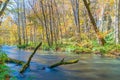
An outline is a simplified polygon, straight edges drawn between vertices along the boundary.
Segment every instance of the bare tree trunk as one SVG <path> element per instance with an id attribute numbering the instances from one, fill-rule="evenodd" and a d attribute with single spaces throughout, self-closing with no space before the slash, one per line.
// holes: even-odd
<path id="1" fill-rule="evenodd" d="M 25 0 L 23 0 L 23 14 L 24 20 L 23 18 L 24 30 L 24 39 L 25 37 L 24 43 L 27 44 L 28 44 L 28 43 L 27 39 L 28 40 L 26 29 L 27 29 L 26 26 L 26 11 Z"/>
<path id="2" fill-rule="evenodd" d="M 18 13 L 18 23 L 17 21 L 18 25 L 17 27 L 18 35 L 18 44 L 21 45 L 22 44 L 21 41 L 21 35 L 20 22 L 20 4 L 19 0 L 15 3 L 17 3 Z"/>
<path id="3" fill-rule="evenodd" d="M 33 42 L 33 33 L 32 35 L 33 31 L 33 29 L 32 31 L 33 27 L 34 26 L 30 27 L 30 42 Z"/>
<path id="4" fill-rule="evenodd" d="M 26 23 L 25 18 L 25 13 L 24 15 L 25 11 L 24 13 L 25 9 L 24 11 L 25 7 L 24 4 L 24 0 L 22 0 L 22 2 L 20 6 L 21 11 L 22 9 L 21 14 L 21 20 L 22 32 L 23 43 L 26 44 L 25 33 L 25 26 L 26 28 L 25 21 Z"/>
<path id="5" fill-rule="evenodd" d="M 57 4 L 58 3 L 54 0 L 54 3 L 56 12 L 55 16 L 56 18 L 55 22 L 56 20 L 56 32 L 57 40 L 56 44 L 57 42 L 56 47 L 58 45 L 58 41 L 60 38 L 60 34 L 59 36 L 60 32 L 60 26 L 59 28 L 60 24 L 60 16 Z"/>
<path id="6" fill-rule="evenodd" d="M 44 22 L 45 31 L 47 40 L 49 46 L 51 46 L 49 37 L 47 24 L 46 19 L 46 17 L 44 9 L 43 1 L 41 0 L 40 0 L 42 11 L 43 18 Z"/>
<path id="7" fill-rule="evenodd" d="M 101 15 L 99 16 L 100 26 L 99 27 L 100 31 L 103 31 L 104 25 L 103 27 L 104 21 L 103 19 L 104 17 L 105 5 L 102 5 L 101 8 L 102 8 L 101 11 Z"/>
<path id="8" fill-rule="evenodd" d="M 43 41 L 45 38 L 44 30 L 45 32 L 46 28 L 44 26 L 44 20 L 41 19 L 41 18 L 34 7 L 35 0 L 33 0 L 33 4 L 30 3 L 32 2 L 28 1 L 28 2 L 33 11 L 33 12 L 38 20 L 38 23 L 42 25 L 43 29 L 42 30 L 42 35 L 41 33 L 42 37 Z M 40 2 L 40 6 L 41 8 L 41 4 Z M 26 37 L 27 39 L 27 36 Z"/>
<path id="9" fill-rule="evenodd" d="M 106 42 L 104 38 L 102 37 L 101 36 L 96 24 L 91 12 L 89 7 L 89 3 L 85 0 L 83 0 L 84 4 L 86 8 L 90 19 L 93 26 L 93 28 L 98 38 L 101 45 L 104 45 Z"/>
<path id="10" fill-rule="evenodd" d="M 38 45 L 30 56 L 26 64 L 24 65 L 23 66 L 21 70 L 20 69 L 20 73 L 22 73 L 29 67 L 30 63 L 30 62 L 32 59 L 32 58 L 38 49 L 42 44 L 42 42 L 40 42 L 39 45 Z"/>
<path id="11" fill-rule="evenodd" d="M 64 61 L 64 57 L 61 61 L 54 64 L 50 66 L 49 67 L 49 68 L 53 68 L 57 67 L 61 65 L 73 64 L 78 62 L 79 60 L 78 59 L 66 61 Z"/>
<path id="12" fill-rule="evenodd" d="M 50 21 L 49 19 L 50 29 L 51 41 L 50 40 L 52 46 L 53 44 L 53 20 L 52 15 L 53 17 L 53 11 L 52 0 L 50 0 L 49 5 L 49 17 Z"/>
<path id="13" fill-rule="evenodd" d="M 120 43 L 120 32 L 119 34 L 120 30 L 120 0 L 117 1 L 119 1 L 118 4 L 118 40 L 119 38 L 118 43 Z"/>
<path id="14" fill-rule="evenodd" d="M 75 29 L 76 33 L 76 36 L 78 41 L 80 41 L 80 24 L 79 11 L 79 0 L 71 0 L 72 7 L 74 15 L 74 19 L 76 27 L 76 31 Z"/>
<path id="15" fill-rule="evenodd" d="M 63 0 L 63 7 L 62 5 L 63 11 L 63 25 L 65 33 L 65 35 L 67 31 L 66 28 L 65 18 L 66 14 L 65 9 L 64 11 L 65 7 L 64 8 L 65 4 L 65 1 Z M 61 31 L 61 36 L 63 36 L 62 32 L 62 28 Z"/>
<path id="16" fill-rule="evenodd" d="M 10 0 L 6 0 L 5 3 L 2 8 L 0 12 L 0 17 L 1 17 L 4 11 L 7 6 L 7 5 Z M 0 6 L 2 4 L 1 2 Z"/>
<path id="17" fill-rule="evenodd" d="M 118 9 L 119 5 L 119 0 L 115 0 L 115 13 L 114 26 L 114 36 L 116 44 L 120 43 L 119 42 L 119 7 Z"/>
<path id="18" fill-rule="evenodd" d="M 0 25 L 1 27 L 2 19 L 2 15 L 4 11 L 7 6 L 7 5 L 9 2 L 9 0 L 6 0 L 0 12 Z M 0 7 L 0 9 L 3 2 L 1 0 Z"/>
<path id="19" fill-rule="evenodd" d="M 37 27 L 35 23 L 33 29 L 34 34 L 32 35 L 34 35 L 33 38 L 33 42 L 36 43 L 36 36 L 37 38 L 36 33 L 37 28 L 36 30 Z"/>

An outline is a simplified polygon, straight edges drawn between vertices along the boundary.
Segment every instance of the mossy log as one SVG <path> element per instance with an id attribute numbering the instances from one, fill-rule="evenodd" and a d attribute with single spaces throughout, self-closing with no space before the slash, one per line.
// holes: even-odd
<path id="1" fill-rule="evenodd" d="M 22 65 L 26 63 L 23 61 L 18 60 L 7 57 L 9 58 L 5 61 L 7 62 L 14 63 Z"/>
<path id="2" fill-rule="evenodd" d="M 30 56 L 26 64 L 25 63 L 20 71 L 20 73 L 23 73 L 29 66 L 31 60 L 34 55 L 38 49 L 42 44 L 42 42 L 40 42 L 39 45 L 37 45 L 35 49 L 31 55 Z"/>
<path id="3" fill-rule="evenodd" d="M 49 68 L 53 68 L 57 67 L 61 65 L 73 64 L 78 62 L 79 60 L 78 59 L 66 61 L 64 61 L 64 57 L 61 61 L 54 64 L 50 66 L 49 67 Z"/>

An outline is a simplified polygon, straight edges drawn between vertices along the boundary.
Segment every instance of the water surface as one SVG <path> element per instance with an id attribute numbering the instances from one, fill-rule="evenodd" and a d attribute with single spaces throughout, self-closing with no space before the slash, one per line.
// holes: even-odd
<path id="1" fill-rule="evenodd" d="M 52 52 L 48 51 L 50 52 L 42 51 L 38 51 L 33 58 L 31 64 L 30 63 L 30 68 L 22 75 L 18 72 L 21 68 L 22 67 L 12 63 L 8 64 L 7 65 L 13 70 L 11 74 L 12 74 L 17 77 L 17 80 L 120 80 L 120 59 L 107 58 L 99 56 L 100 55 L 87 54 L 79 55 L 75 55 L 68 53 L 60 53 L 60 52 L 56 54 L 57 53 Z M 2 49 L 7 53 L 9 57 L 25 61 L 27 61 L 28 57 L 31 53 L 31 51 L 26 51 L 17 49 L 16 47 L 10 46 L 3 46 L 3 48 Z M 50 69 L 46 68 L 46 70 L 40 70 L 44 67 L 46 67 L 52 64 L 61 60 L 63 58 L 65 58 L 65 60 L 69 60 L 78 58 L 80 61 L 78 63 L 69 65 L 64 65 L 57 67 L 53 69 Z"/>

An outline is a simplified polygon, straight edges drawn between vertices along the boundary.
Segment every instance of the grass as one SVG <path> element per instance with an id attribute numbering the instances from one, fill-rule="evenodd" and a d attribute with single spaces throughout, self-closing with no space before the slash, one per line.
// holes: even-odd
<path id="1" fill-rule="evenodd" d="M 120 44 L 116 45 L 114 42 L 114 41 L 113 37 L 110 37 L 114 34 L 112 33 L 108 34 L 105 38 L 105 39 L 107 43 L 103 46 L 99 45 L 98 41 L 96 40 L 81 40 L 83 41 L 79 43 L 71 40 L 68 40 L 64 42 L 64 40 L 62 44 L 58 44 L 57 47 L 55 44 L 51 46 L 48 46 L 48 44 L 43 42 L 42 47 L 39 49 L 45 50 L 49 51 L 48 50 L 58 51 L 63 52 L 61 51 L 69 52 L 78 53 L 76 54 L 83 53 L 100 53 L 102 55 L 110 54 L 114 54 L 115 52 L 119 53 L 120 51 Z M 27 48 L 28 49 L 33 49 L 35 48 L 37 43 L 36 44 L 32 43 L 27 44 L 29 45 L 24 44 L 20 46 L 17 47 L 25 49 Z"/>
<path id="2" fill-rule="evenodd" d="M 0 52 L 0 78 L 4 80 L 5 79 L 8 74 L 9 76 L 10 70 L 5 64 L 5 60 L 8 59 L 7 55 L 5 53 L 5 51 L 4 53 L 1 49 Z"/>
<path id="3" fill-rule="evenodd" d="M 8 80 L 6 79 L 7 77 L 11 79 L 9 80 L 17 80 L 15 77 L 11 76 L 10 75 L 11 71 L 12 72 L 8 66 L 7 67 L 5 62 L 8 58 L 7 54 L 0 49 L 0 80 Z"/>

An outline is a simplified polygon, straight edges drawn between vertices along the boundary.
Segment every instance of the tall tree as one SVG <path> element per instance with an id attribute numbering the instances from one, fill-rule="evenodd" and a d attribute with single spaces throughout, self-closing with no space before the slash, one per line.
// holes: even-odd
<path id="1" fill-rule="evenodd" d="M 119 34 L 120 30 L 120 0 L 118 0 L 118 35 L 119 39 L 118 43 L 120 43 L 120 32 Z"/>
<path id="2" fill-rule="evenodd" d="M 4 13 L 5 7 L 6 9 L 8 2 L 9 4 L 9 0 L 6 0 L 3 6 L 3 7 L 2 6 L 2 3 L 3 5 L 3 1 L 0 1 L 0 8 L 1 8 L 1 6 L 3 8 L 1 10 L 0 11 L 0 26 L 2 22 L 2 14 Z"/>
<path id="3" fill-rule="evenodd" d="M 21 27 L 21 23 L 20 19 L 21 21 L 20 17 L 21 19 L 20 14 L 20 1 L 18 0 L 13 0 L 16 2 L 17 6 L 17 28 L 18 40 L 18 45 L 21 45 L 22 44 L 21 39 L 21 30 L 20 25 Z"/>
<path id="4" fill-rule="evenodd" d="M 26 37 L 25 33 L 26 29 L 25 31 L 26 25 L 26 20 L 25 7 L 25 0 L 22 0 L 21 7 L 21 11 L 22 9 L 21 14 L 21 20 L 22 32 L 23 39 L 23 43 L 26 44 Z"/>
<path id="5" fill-rule="evenodd" d="M 71 0 L 72 8 L 74 17 L 74 21 L 76 26 L 76 31 L 75 29 L 77 39 L 80 40 L 80 23 L 79 10 L 79 0 Z"/>
<path id="6" fill-rule="evenodd" d="M 93 26 L 93 28 L 96 34 L 98 39 L 99 39 L 100 44 L 103 45 L 106 43 L 105 38 L 104 40 L 103 36 L 101 36 L 100 32 L 97 27 L 96 23 L 92 14 L 89 6 L 90 6 L 90 2 L 87 2 L 87 0 L 83 0 L 84 4 L 86 8 L 90 19 Z"/>
<path id="7" fill-rule="evenodd" d="M 0 17 L 1 17 L 5 9 L 6 8 L 9 1 L 10 0 L 6 0 L 1 10 L 0 11 Z M 0 8 L 3 2 L 1 0 L 0 4 Z"/>
<path id="8" fill-rule="evenodd" d="M 47 18 L 45 14 L 45 8 L 44 4 L 42 0 L 40 0 L 41 7 L 42 11 L 42 13 L 44 24 L 46 36 L 47 41 L 49 46 L 51 46 L 50 41 L 50 39 L 48 31 L 47 22 Z"/>
<path id="9" fill-rule="evenodd" d="M 120 11 L 119 13 L 120 9 L 120 0 L 115 0 L 115 10 L 114 15 L 115 13 L 114 24 L 114 39 L 116 43 L 116 44 L 120 43 L 120 35 L 119 33 L 120 29 L 119 31 L 120 27 L 119 23 L 120 21 L 119 22 L 120 16 Z"/>

